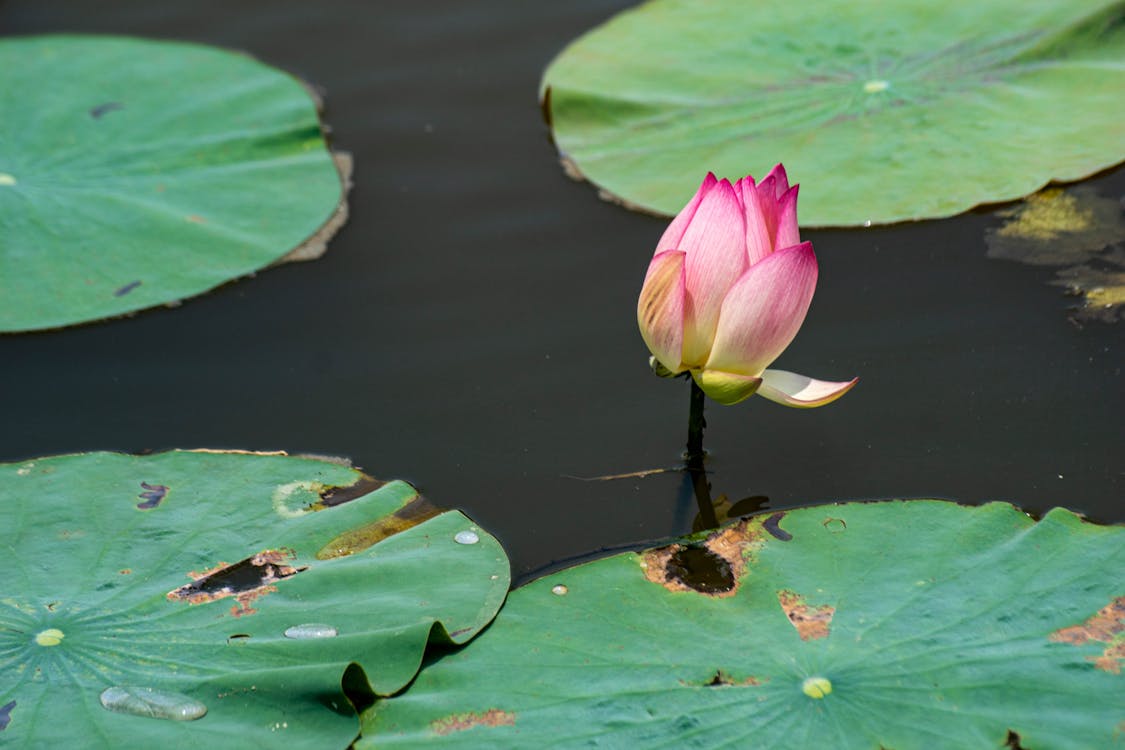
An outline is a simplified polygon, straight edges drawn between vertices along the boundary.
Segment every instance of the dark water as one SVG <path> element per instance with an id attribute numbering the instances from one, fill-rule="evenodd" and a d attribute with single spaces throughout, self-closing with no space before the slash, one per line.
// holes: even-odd
<path id="1" fill-rule="evenodd" d="M 635 321 L 635 296 L 664 222 L 602 203 L 588 186 L 569 181 L 558 167 L 535 101 L 540 71 L 566 42 L 630 2 L 611 1 L 203 2 L 0 0 L 0 34 L 68 31 L 117 33 L 195 40 L 247 51 L 325 88 L 334 144 L 357 158 L 351 220 L 321 261 L 273 269 L 172 309 L 59 332 L 0 338 L 4 424 L 0 460 L 96 449 L 131 451 L 183 447 L 270 449 L 345 455 L 375 475 L 410 479 L 436 503 L 462 508 L 504 541 L 518 576 L 559 558 L 687 530 L 695 511 L 680 474 L 593 483 L 570 479 L 676 465 L 686 435 L 687 385 L 651 376 Z M 830 407 L 798 412 L 756 398 L 736 407 L 710 407 L 707 439 L 715 494 L 768 496 L 770 508 L 854 498 L 943 497 L 970 503 L 1006 499 L 1036 513 L 1059 504 L 1107 521 L 1124 521 L 1122 328 L 1104 324 L 1072 325 L 1050 270 L 985 259 L 984 231 L 1000 220 L 983 210 L 953 220 L 852 231 L 809 231 L 821 264 L 820 284 L 804 328 L 776 366 L 829 380 L 861 376 L 858 388 Z M 1091 182 L 1109 197 L 1125 194 L 1125 169 Z"/>

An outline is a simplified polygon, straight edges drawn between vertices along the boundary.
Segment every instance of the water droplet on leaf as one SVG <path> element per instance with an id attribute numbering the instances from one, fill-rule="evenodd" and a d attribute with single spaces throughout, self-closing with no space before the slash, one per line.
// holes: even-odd
<path id="1" fill-rule="evenodd" d="M 470 530 L 466 530 L 457 533 L 454 538 L 455 541 L 460 544 L 474 544 L 478 543 L 480 539 L 478 534 Z"/>
<path id="2" fill-rule="evenodd" d="M 127 686 L 114 686 L 103 691 L 100 696 L 100 702 L 107 710 L 139 716 L 180 721 L 188 721 L 198 719 L 206 714 L 207 709 L 204 704 L 182 693 L 146 687 Z"/>
<path id="3" fill-rule="evenodd" d="M 553 594 L 561 596 L 568 594 L 568 587 L 564 585 L 560 584 L 555 586 L 550 590 Z"/>
<path id="4" fill-rule="evenodd" d="M 285 637 L 293 639 L 306 639 L 329 638 L 338 636 L 338 630 L 333 626 L 325 624 L 314 623 L 291 626 L 284 631 Z"/>

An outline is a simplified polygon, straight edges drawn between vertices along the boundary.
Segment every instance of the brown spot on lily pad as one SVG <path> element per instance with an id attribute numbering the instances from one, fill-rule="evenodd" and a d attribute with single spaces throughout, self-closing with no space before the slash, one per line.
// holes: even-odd
<path id="1" fill-rule="evenodd" d="M 827 605 L 817 606 L 809 606 L 804 597 L 790 590 L 780 590 L 778 594 L 778 601 L 784 613 L 797 630 L 800 638 L 804 641 L 815 640 L 827 637 L 830 631 L 830 624 L 835 612 L 835 608 Z"/>
<path id="2" fill-rule="evenodd" d="M 720 669 L 715 674 L 712 678 L 706 685 L 708 687 L 745 687 L 760 686 L 769 679 L 767 678 L 759 678 L 752 676 L 741 679 L 737 679 Z"/>
<path id="3" fill-rule="evenodd" d="M 746 572 L 749 558 L 765 542 L 761 519 L 749 518 L 715 531 L 699 543 L 687 545 L 675 544 L 646 551 L 641 555 L 641 563 L 646 579 L 663 586 L 670 591 L 700 593 L 721 598 L 734 596 Z"/>
<path id="4" fill-rule="evenodd" d="M 352 186 L 353 160 L 350 153 L 337 151 L 331 154 L 341 181 L 341 197 L 336 209 L 331 217 L 311 236 L 276 262 L 276 264 L 291 262 L 300 262 L 318 259 L 325 253 L 329 242 L 348 220 L 349 210 L 347 199 Z"/>
<path id="5" fill-rule="evenodd" d="M 478 727 L 514 726 L 516 719 L 515 714 L 497 709 L 490 709 L 482 713 L 470 712 L 456 714 L 432 721 L 430 725 L 432 730 L 439 735 L 445 735 Z"/>
<path id="6" fill-rule="evenodd" d="M 1049 639 L 1054 642 L 1061 642 L 1076 645 L 1083 645 L 1093 641 L 1108 644 L 1100 656 L 1087 657 L 1097 669 L 1120 675 L 1122 664 L 1125 660 L 1125 596 L 1116 598 L 1080 625 L 1072 626 L 1060 629 L 1050 634 Z"/>
<path id="7" fill-rule="evenodd" d="M 418 525 L 440 514 L 441 510 L 419 495 L 390 515 L 341 533 L 322 547 L 315 555 L 318 560 L 332 559 L 351 555 L 370 547 L 382 540 Z"/>
<path id="8" fill-rule="evenodd" d="M 231 609 L 231 614 L 236 617 L 254 613 L 258 611 L 249 605 L 259 597 L 277 590 L 274 584 L 307 569 L 294 567 L 286 563 L 297 555 L 292 549 L 265 550 L 234 564 L 221 563 L 214 568 L 202 573 L 193 571 L 188 574 L 194 581 L 170 592 L 165 597 L 171 601 L 185 601 L 193 605 L 202 604 L 226 598 L 233 597 L 236 603 Z"/>
<path id="9" fill-rule="evenodd" d="M 386 485 L 388 482 L 363 474 L 351 485 L 338 485 L 326 486 L 318 492 L 320 500 L 311 506 L 310 510 L 317 510 L 329 507 L 334 507 L 366 495 Z"/>

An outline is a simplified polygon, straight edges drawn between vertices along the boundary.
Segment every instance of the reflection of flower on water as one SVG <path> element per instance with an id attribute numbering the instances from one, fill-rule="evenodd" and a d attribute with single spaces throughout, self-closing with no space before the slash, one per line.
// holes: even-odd
<path id="1" fill-rule="evenodd" d="M 716 525 L 721 525 L 727 521 L 758 512 L 767 508 L 769 503 L 769 498 L 764 495 L 755 495 L 746 497 L 733 501 L 725 494 L 719 494 L 712 502 Z M 708 524 L 708 520 L 697 514 L 694 518 L 692 524 L 692 531 L 696 532 L 711 528 Z"/>
<path id="2" fill-rule="evenodd" d="M 1125 212 L 1120 201 L 1101 196 L 1091 187 L 1078 187 L 1070 189 L 1049 188 L 1031 196 L 1015 207 L 997 213 L 1008 220 L 1003 225 L 987 231 L 988 257 L 1045 266 L 1067 266 L 1058 271 L 1052 284 L 1063 287 L 1071 294 L 1085 298 L 1074 314 L 1075 319 L 1112 322 L 1125 316 Z"/>

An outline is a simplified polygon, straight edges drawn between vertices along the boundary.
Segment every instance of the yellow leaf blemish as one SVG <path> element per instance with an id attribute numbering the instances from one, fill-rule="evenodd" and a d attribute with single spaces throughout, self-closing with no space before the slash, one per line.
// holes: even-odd
<path id="1" fill-rule="evenodd" d="M 60 630 L 55 628 L 51 628 L 42 631 L 35 636 L 36 643 L 41 646 L 56 646 L 60 644 L 64 637 L 64 633 Z"/>
<path id="2" fill-rule="evenodd" d="M 827 678 L 821 677 L 809 677 L 804 680 L 801 687 L 803 693 L 807 696 L 814 699 L 821 699 L 832 692 L 832 684 Z"/>

